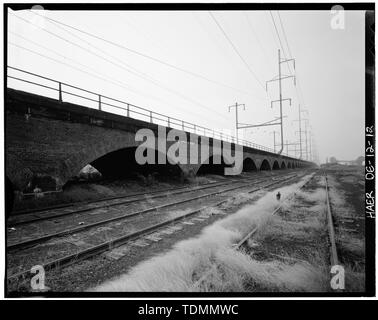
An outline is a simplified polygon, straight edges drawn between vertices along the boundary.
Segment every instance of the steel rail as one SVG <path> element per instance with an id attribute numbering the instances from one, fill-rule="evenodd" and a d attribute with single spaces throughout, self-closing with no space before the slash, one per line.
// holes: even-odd
<path id="1" fill-rule="evenodd" d="M 119 199 L 124 198 L 133 197 L 143 195 L 147 195 L 164 192 L 169 192 L 173 190 L 184 189 L 184 188 L 188 189 L 192 187 L 189 186 L 180 186 L 173 188 L 167 188 L 162 190 L 158 190 L 150 192 L 138 192 L 129 194 L 107 197 L 105 197 L 100 199 L 85 201 L 73 202 L 64 204 L 48 206 L 49 207 L 36 208 L 28 210 L 19 210 L 11 212 L 11 216 L 17 216 L 28 215 L 28 214 L 41 212 L 69 207 L 83 205 L 100 202 Z M 199 186 L 218 183 L 221 181 L 216 181 L 208 183 L 196 185 Z"/>
<path id="2" fill-rule="evenodd" d="M 59 101 L 61 101 L 62 92 L 63 93 L 94 102 L 99 103 L 98 107 L 101 111 L 101 105 L 105 105 L 127 111 L 128 117 L 130 116 L 130 112 L 144 116 L 149 118 L 153 124 L 153 119 L 166 122 L 168 127 L 172 124 L 172 120 L 179 122 L 174 124 L 184 131 L 185 128 L 193 130 L 197 135 L 197 131 L 203 131 L 205 136 L 214 138 L 217 137 L 222 140 L 232 143 L 236 143 L 236 138 L 230 135 L 224 134 L 221 132 L 172 117 L 167 116 L 163 114 L 117 99 L 88 90 L 60 81 L 40 75 L 35 73 L 11 66 L 6 67 L 10 69 L 55 83 L 59 85 L 59 89 L 51 87 L 35 82 L 10 75 L 6 77 L 16 80 L 39 86 L 59 92 Z M 277 153 L 273 149 L 245 140 L 238 140 L 242 145 L 275 154 Z M 67 91 L 62 90 L 62 85 L 77 90 L 94 95 L 100 99 L 97 100 Z M 126 108 L 103 101 L 105 99 L 123 104 Z M 140 110 L 147 112 L 143 113 L 130 109 L 130 107 Z M 164 118 L 157 118 L 156 115 L 163 117 Z"/>
<path id="3" fill-rule="evenodd" d="M 179 189 L 177 188 L 171 188 L 164 191 L 159 191 L 153 193 L 161 193 L 163 194 L 159 194 L 150 196 L 152 193 L 141 193 L 139 198 L 126 200 L 125 201 L 105 204 L 93 207 L 89 207 L 75 210 L 67 212 L 63 212 L 55 214 L 45 214 L 45 216 L 38 217 L 21 221 L 18 221 L 14 223 L 10 223 L 9 226 L 11 227 L 24 224 L 32 223 L 38 221 L 70 215 L 89 211 L 104 208 L 131 203 L 138 202 L 146 199 L 147 196 L 150 199 L 165 197 L 182 193 L 195 191 L 202 190 L 216 186 L 220 186 L 228 183 L 224 182 L 220 182 L 216 183 L 212 183 L 211 185 L 207 185 L 203 187 L 195 188 L 189 188 L 185 187 L 186 190 L 181 190 L 181 189 L 176 192 L 170 192 Z M 90 205 L 95 203 L 108 201 L 120 199 L 124 199 L 136 197 L 137 196 L 130 196 L 118 197 L 110 199 L 103 199 L 87 203 L 82 204 L 83 206 Z M 48 209 L 43 211 L 49 211 Z M 25 213 L 26 215 L 29 213 Z"/>
<path id="4" fill-rule="evenodd" d="M 256 179 L 256 181 L 261 177 L 254 177 L 255 179 L 245 178 L 230 180 L 225 182 L 221 181 L 212 182 L 197 186 L 193 187 L 184 186 L 182 187 L 170 188 L 163 190 L 159 190 L 147 193 L 142 193 L 144 192 L 129 195 L 113 197 L 106 198 L 92 201 L 77 203 L 76 206 L 81 206 L 90 205 L 96 203 L 120 199 L 126 199 L 140 196 L 139 198 L 126 200 L 122 202 L 119 202 L 101 205 L 95 207 L 91 207 L 75 210 L 68 212 L 63 212 L 49 215 L 48 213 L 45 213 L 44 216 L 13 222 L 9 222 L 8 225 L 10 227 L 26 224 L 48 219 L 55 218 L 78 213 L 85 212 L 97 209 L 114 206 L 141 201 L 146 199 L 147 196 L 150 199 L 160 198 L 183 193 L 188 192 L 197 191 L 207 189 L 216 186 L 221 186 L 227 184 L 231 182 L 252 182 Z M 71 207 L 75 205 L 67 204 L 68 205 L 57 206 L 59 207 L 48 209 L 43 209 L 39 211 L 28 211 L 21 214 L 27 216 L 32 212 L 47 212 L 53 209 L 59 209 Z M 156 193 L 162 193 L 157 195 Z M 276 176 L 280 176 L 279 174 Z"/>
<path id="5" fill-rule="evenodd" d="M 308 179 L 299 187 L 292 193 L 282 200 L 281 204 L 271 213 L 272 217 L 274 215 L 281 210 L 284 203 L 294 197 L 298 191 L 304 187 L 307 183 L 311 181 L 314 176 L 314 174 L 313 173 L 309 179 Z M 236 244 L 233 246 L 237 249 L 241 249 L 239 248 L 246 243 L 256 232 L 258 229 L 258 227 L 256 226 L 249 232 Z"/>
<path id="6" fill-rule="evenodd" d="M 329 189 L 327 177 L 326 173 L 324 172 L 326 194 L 327 220 L 330 244 L 331 244 L 330 251 L 330 261 L 332 266 L 337 265 L 338 265 L 338 257 L 336 244 L 335 239 L 335 234 L 331 208 L 329 196 Z"/>
<path id="7" fill-rule="evenodd" d="M 67 266 L 81 260 L 89 258 L 122 245 L 143 235 L 144 236 L 149 234 L 160 228 L 185 219 L 208 208 L 217 207 L 228 201 L 229 197 L 214 204 L 197 209 L 178 217 L 171 219 L 137 231 L 100 244 L 83 250 L 76 253 L 67 255 L 61 258 L 55 259 L 42 265 L 45 271 L 60 267 Z M 256 187 L 248 192 L 251 193 L 285 182 L 299 176 L 297 173 L 295 176 L 291 176 L 260 187 Z M 9 282 L 30 276 L 30 270 L 25 270 L 6 277 L 8 282 Z M 237 188 L 242 188 L 246 186 L 240 186 Z"/>
<path id="8" fill-rule="evenodd" d="M 75 233 L 84 231 L 85 230 L 102 225 L 121 220 L 127 219 L 131 217 L 144 214 L 153 211 L 193 201 L 234 190 L 245 187 L 248 181 L 234 182 L 233 184 L 238 184 L 242 183 L 242 186 L 234 186 L 223 190 L 219 190 L 205 194 L 178 201 L 175 201 L 161 205 L 138 211 L 103 220 L 98 221 L 90 224 L 84 225 L 74 228 L 68 229 L 54 233 L 43 235 L 45 236 L 38 237 L 8 245 L 7 246 L 7 250 L 10 251 L 35 245 L 44 242 L 53 238 L 64 236 Z M 251 180 L 258 183 L 266 180 L 262 179 L 258 181 Z M 99 208 L 93 208 L 91 209 L 86 209 L 86 211 L 95 210 Z M 113 206 L 121 205 L 122 204 L 117 204 Z"/>
<path id="9" fill-rule="evenodd" d="M 247 233 L 238 243 L 234 244 L 233 245 L 232 247 L 238 250 L 257 232 L 259 226 L 255 226 L 252 230 Z M 306 182 L 290 195 L 285 198 L 281 203 L 280 206 L 275 209 L 271 214 L 272 215 L 276 214 L 282 207 L 284 202 L 290 199 L 295 196 L 296 192 L 302 188 L 313 178 L 314 174 L 307 180 Z M 217 266 L 218 265 L 213 265 L 201 278 L 196 281 L 196 285 L 200 284 L 208 278 L 212 272 Z"/>

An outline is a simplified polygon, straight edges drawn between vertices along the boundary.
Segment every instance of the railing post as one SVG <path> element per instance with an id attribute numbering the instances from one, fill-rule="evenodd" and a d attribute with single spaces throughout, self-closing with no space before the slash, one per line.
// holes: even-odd
<path id="1" fill-rule="evenodd" d="M 196 135 L 196 125 L 194 123 L 194 132 Z"/>
<path id="2" fill-rule="evenodd" d="M 99 95 L 99 109 L 101 112 L 101 95 Z"/>
<path id="3" fill-rule="evenodd" d="M 62 91 L 61 82 L 59 82 L 59 102 L 62 102 Z"/>
<path id="4" fill-rule="evenodd" d="M 153 114 L 151 110 L 150 113 L 150 123 L 153 123 Z"/>
<path id="5" fill-rule="evenodd" d="M 130 117 L 130 107 L 128 103 L 127 106 L 127 117 Z"/>
<path id="6" fill-rule="evenodd" d="M 184 121 L 182 119 L 182 130 L 185 131 Z"/>
<path id="7" fill-rule="evenodd" d="M 167 122 L 169 129 L 170 127 L 170 117 L 168 117 L 168 124 Z"/>
<path id="8" fill-rule="evenodd" d="M 221 131 L 220 136 L 220 140 L 223 140 L 223 135 Z"/>

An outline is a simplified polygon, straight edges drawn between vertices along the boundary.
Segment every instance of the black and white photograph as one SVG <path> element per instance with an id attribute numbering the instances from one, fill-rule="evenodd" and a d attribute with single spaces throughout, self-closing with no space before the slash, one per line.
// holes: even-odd
<path id="1" fill-rule="evenodd" d="M 4 297 L 255 297 L 375 297 L 375 86 L 374 3 L 164 3 L 61 3 L 3 3 L 4 92 L 3 117 L 3 207 Z M 195 308 L 195 314 L 238 313 L 230 304 Z M 165 317 L 176 311 L 141 304 L 138 315 L 160 314 Z M 194 311 L 188 307 L 184 314 Z"/>

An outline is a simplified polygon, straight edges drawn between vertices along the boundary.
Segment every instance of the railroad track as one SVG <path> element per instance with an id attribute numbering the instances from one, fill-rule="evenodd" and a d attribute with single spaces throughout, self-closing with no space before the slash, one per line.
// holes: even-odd
<path id="1" fill-rule="evenodd" d="M 231 182 L 250 181 L 250 178 L 240 178 L 224 181 L 217 181 L 199 185 L 194 187 L 184 186 L 164 189 L 151 192 L 144 192 L 131 194 L 122 196 L 108 197 L 97 200 L 78 203 L 76 205 L 72 204 L 53 206 L 48 208 L 14 212 L 7 223 L 8 227 L 11 228 L 21 225 L 63 216 L 70 215 L 77 213 L 86 212 L 95 209 L 105 208 L 113 206 L 141 201 L 148 199 L 152 199 L 166 197 L 183 193 L 207 189 L 216 186 L 228 185 Z M 280 173 L 274 176 L 280 176 Z M 256 177 L 257 180 L 260 177 Z"/>
<path id="2" fill-rule="evenodd" d="M 332 266 L 339 265 L 339 262 L 335 237 L 335 232 L 330 201 L 329 190 L 328 182 L 326 173 L 324 171 L 323 176 L 324 174 L 326 196 L 325 200 L 327 225 L 329 239 L 330 249 L 330 265 Z M 249 239 L 253 237 L 253 235 L 257 232 L 258 228 L 256 227 L 250 231 L 246 236 L 235 245 L 236 250 L 240 250 L 244 246 L 245 246 Z M 281 205 L 272 212 L 272 216 L 277 213 L 281 210 L 283 202 Z M 311 180 L 313 176 L 297 189 L 299 190 L 303 188 Z M 285 199 L 285 201 L 295 196 L 296 191 Z M 294 260 L 296 258 L 291 258 Z"/>
<path id="3" fill-rule="evenodd" d="M 329 190 L 328 182 L 326 173 L 324 171 L 324 173 L 326 195 L 327 218 L 330 247 L 330 260 L 331 266 L 337 265 L 339 264 L 338 259 L 337 249 L 335 239 L 335 234 L 331 207 L 330 203 Z"/>
<path id="4" fill-rule="evenodd" d="M 303 188 L 312 180 L 315 175 L 314 172 L 310 177 L 310 178 L 303 182 L 301 186 L 300 186 L 293 192 L 282 200 L 280 205 L 271 212 L 271 215 L 274 215 L 278 213 L 282 208 L 284 203 L 294 197 L 299 190 Z M 258 230 L 258 226 L 256 226 L 250 230 L 241 240 L 233 245 L 234 250 L 240 250 L 247 244 L 249 239 L 250 239 L 255 235 Z M 194 286 L 198 286 L 202 283 L 213 273 L 214 269 L 218 268 L 219 267 L 215 264 L 201 277 L 196 281 L 196 285 Z"/>
<path id="5" fill-rule="evenodd" d="M 278 213 L 282 208 L 284 203 L 294 197 L 298 191 L 305 187 L 312 179 L 314 177 L 314 173 L 310 178 L 305 181 L 293 192 L 281 201 L 280 205 L 270 214 L 274 215 Z M 233 246 L 237 249 L 240 250 L 248 241 L 257 231 L 259 227 L 255 227 L 249 232 L 236 244 Z"/>
<path id="6" fill-rule="evenodd" d="M 335 232 L 330 201 L 329 189 L 327 176 L 325 172 L 323 174 L 325 182 L 325 186 L 326 196 L 325 200 L 327 224 L 328 233 L 329 237 L 330 249 L 330 262 L 331 266 L 338 265 L 339 263 L 335 238 Z M 258 226 L 255 226 L 237 243 L 232 246 L 237 250 L 241 250 L 247 245 L 248 241 L 255 235 L 258 230 Z M 299 190 L 303 188 L 311 181 L 315 174 L 313 174 L 310 178 L 303 183 L 298 189 L 289 195 L 282 201 L 280 205 L 271 212 L 271 215 L 275 215 L 282 209 L 284 202 L 289 200 L 294 197 Z M 197 286 L 204 282 L 215 271 L 213 270 L 219 267 L 215 264 L 201 277 L 196 281 L 196 286 Z M 302 261 L 294 258 L 285 257 L 290 260 Z"/>
<path id="7" fill-rule="evenodd" d="M 158 193 L 164 192 L 168 192 L 181 189 L 188 189 L 192 187 L 188 186 L 178 186 L 171 188 L 166 188 L 162 190 L 158 190 L 149 192 L 148 193 L 144 192 L 138 192 L 129 194 L 121 195 L 106 197 L 99 199 L 86 201 L 74 202 L 63 204 L 49 206 L 40 208 L 21 210 L 12 211 L 11 215 L 12 217 L 19 216 L 36 213 L 44 212 L 52 210 L 66 208 L 70 207 L 74 207 L 96 203 L 100 203 L 105 201 L 130 198 L 131 197 L 142 196 L 147 194 L 152 195 Z M 199 186 L 205 185 L 209 185 L 221 182 L 219 181 L 209 182 L 209 183 L 202 184 Z"/>
<path id="8" fill-rule="evenodd" d="M 223 183 L 219 185 L 211 186 L 216 190 L 205 194 L 196 195 L 197 191 L 201 191 L 206 188 L 194 189 L 184 192 L 187 197 L 189 193 L 193 193 L 195 195 L 178 201 L 174 201 L 150 207 L 146 209 L 133 211 L 125 214 L 124 213 L 114 216 L 115 212 L 108 210 L 107 215 L 111 215 L 111 217 L 106 219 L 101 219 L 91 223 L 83 223 L 85 218 L 90 218 L 91 214 L 104 206 L 93 208 L 84 209 L 88 212 L 84 215 L 82 209 L 70 213 L 70 215 L 80 213 L 79 219 L 82 223 L 80 227 L 75 226 L 56 232 L 34 237 L 29 239 L 14 243 L 12 243 L 12 239 L 24 236 L 21 231 L 27 230 L 28 232 L 29 226 L 25 226 L 23 229 L 19 229 L 19 235 L 14 231 L 7 247 L 8 250 L 14 250 L 20 248 L 37 244 L 48 240 L 52 238 L 59 237 L 83 231 L 91 228 L 96 227 L 120 220 L 126 220 L 132 217 L 159 210 L 165 208 L 171 207 L 175 205 L 182 204 L 192 201 L 197 200 L 236 189 L 245 186 L 246 183 L 258 183 L 264 180 L 254 180 L 235 182 L 231 183 L 234 186 L 223 189 L 218 189 L 219 187 L 223 187 L 225 184 Z M 108 208 L 121 207 L 122 210 L 131 210 L 130 206 L 123 207 L 124 204 L 129 204 L 129 201 L 123 201 L 123 202 L 105 206 Z M 34 228 L 36 233 L 40 234 L 40 230 Z M 133 204 L 137 204 L 138 201 L 133 201 Z M 48 217 L 42 220 L 48 220 L 51 218 Z M 230 185 L 230 182 L 226 185 L 231 186 Z M 102 218 L 105 214 L 101 214 Z M 59 215 L 60 219 L 63 215 Z M 73 224 L 76 225 L 77 221 Z M 54 216 L 55 219 L 58 216 Z M 39 218 L 38 221 L 42 221 Z"/>
<path id="9" fill-rule="evenodd" d="M 11 251 L 17 249 L 41 243 L 53 238 L 72 234 L 120 220 L 126 220 L 136 216 L 181 204 L 209 197 L 215 195 L 234 190 L 245 186 L 251 183 L 260 183 L 267 178 L 259 179 L 252 178 L 244 181 L 232 180 L 227 183 L 216 184 L 211 186 L 215 191 L 203 194 L 186 197 L 191 194 L 211 187 L 206 185 L 206 188 L 192 189 L 185 192 L 184 199 L 169 202 L 158 205 L 152 206 L 142 210 L 132 210 L 131 202 L 134 206 L 138 205 L 140 200 L 146 200 L 146 198 L 140 199 L 134 201 L 125 201 L 106 206 L 107 212 L 105 213 L 100 211 L 101 219 L 97 219 L 98 215 L 96 215 L 94 223 L 89 221 L 93 220 L 92 214 L 98 212 L 98 209 L 104 207 L 87 208 L 84 216 L 83 209 L 70 212 L 70 215 L 81 213 L 76 218 L 72 217 L 71 226 L 62 230 L 59 226 L 51 225 L 50 219 L 59 217 L 62 223 L 65 215 L 57 215 L 45 217 L 44 219 L 38 219 L 39 224 L 33 224 L 33 231 L 29 225 L 25 226 L 8 235 L 7 249 Z M 49 223 L 44 227 L 50 230 L 57 229 L 57 231 L 47 234 L 40 235 L 43 224 L 43 220 Z M 226 185 L 228 187 L 224 189 L 217 189 Z M 124 208 L 123 204 L 130 204 Z M 19 237 L 24 240 L 18 242 Z M 102 218 L 107 215 L 111 218 Z M 122 211 L 129 211 L 126 214 Z M 83 219 L 87 219 L 85 224 Z M 76 225 L 81 223 L 81 227 Z M 52 220 L 56 223 L 58 220 Z M 230 185 L 235 185 L 230 187 Z"/>
<path id="10" fill-rule="evenodd" d="M 94 225 L 79 227 L 82 229 L 66 230 L 58 234 L 48 234 L 42 237 L 37 238 L 33 238 L 8 246 L 8 272 L 11 265 L 11 274 L 7 279 L 11 281 L 30 276 L 29 268 L 35 264 L 42 265 L 46 270 L 50 270 L 60 266 L 65 266 L 115 248 L 128 242 L 150 234 L 165 227 L 174 225 L 203 212 L 207 208 L 219 206 L 229 200 L 231 196 L 221 195 L 235 190 L 246 189 L 249 194 L 265 188 L 269 188 L 299 177 L 300 173 L 281 176 L 271 182 L 252 187 L 244 182 L 236 182 L 230 187 L 218 190 L 205 194 L 143 210 L 137 213 L 131 213 L 135 220 L 126 220 L 130 223 L 122 223 L 120 220 L 130 219 L 130 214 L 100 221 Z M 40 255 L 47 245 L 47 252 L 57 253 L 52 255 L 43 263 L 41 263 Z M 195 209 L 177 210 L 178 205 L 186 204 L 195 201 Z M 79 233 L 81 237 L 81 243 L 76 245 L 72 241 L 80 242 L 79 240 L 67 239 L 67 235 L 77 236 Z M 110 239 L 103 242 L 104 230 L 107 238 L 111 232 Z M 175 209 L 176 211 L 166 213 L 163 209 Z M 155 211 L 155 214 L 147 215 L 141 213 Z M 256 183 L 264 182 L 268 178 L 264 178 Z M 158 217 L 162 215 L 166 216 L 164 220 Z M 17 263 L 21 263 L 21 268 L 17 268 Z M 206 199 L 205 206 L 202 202 Z M 63 250 L 59 250 L 63 245 Z M 31 244 L 35 246 L 30 248 Z M 28 266 L 25 266 L 25 261 Z"/>

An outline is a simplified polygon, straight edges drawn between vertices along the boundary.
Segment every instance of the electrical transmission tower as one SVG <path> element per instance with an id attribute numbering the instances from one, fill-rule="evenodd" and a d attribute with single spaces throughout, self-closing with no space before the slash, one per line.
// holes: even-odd
<path id="1" fill-rule="evenodd" d="M 273 103 L 278 102 L 279 102 L 280 106 L 280 122 L 275 124 L 280 124 L 281 128 L 281 148 L 279 152 L 277 153 L 281 154 L 284 148 L 284 143 L 283 124 L 283 119 L 282 102 L 285 101 L 289 100 L 291 106 L 291 99 L 289 98 L 282 98 L 282 80 L 290 78 L 294 78 L 294 85 L 296 85 L 296 79 L 295 75 L 282 75 L 281 72 L 281 64 L 290 62 L 291 60 L 293 63 L 294 69 L 295 71 L 295 59 L 281 59 L 281 53 L 279 48 L 278 50 L 278 77 L 274 77 L 274 78 L 266 82 L 266 89 L 268 92 L 268 84 L 269 82 L 278 81 L 279 83 L 279 99 L 277 100 L 271 101 L 271 107 L 273 107 Z"/>
<path id="2" fill-rule="evenodd" d="M 280 132 L 274 130 L 274 131 L 269 134 L 273 134 L 273 140 L 274 152 L 276 152 L 276 134 Z"/>
<path id="3" fill-rule="evenodd" d="M 308 116 L 308 112 L 307 110 L 303 110 L 302 111 L 301 106 L 299 103 L 298 108 L 299 106 L 298 115 L 299 116 L 298 120 L 293 120 L 293 122 L 299 122 L 299 131 L 296 131 L 296 133 L 299 133 L 299 137 L 300 153 L 300 157 L 298 158 L 302 159 L 303 155 L 302 140 L 302 120 L 305 120 L 303 119 L 302 118 L 302 113 L 307 113 Z"/>
<path id="4" fill-rule="evenodd" d="M 304 129 L 305 137 L 305 156 L 306 160 L 309 160 L 309 151 L 308 147 L 309 147 L 308 139 L 309 133 L 308 131 L 309 119 L 303 119 L 303 120 L 305 124 L 305 131 Z"/>
<path id="5" fill-rule="evenodd" d="M 235 105 L 230 106 L 228 107 L 229 113 L 233 107 L 234 109 L 235 107 L 235 122 L 236 138 L 236 142 L 238 145 L 238 129 L 241 129 L 239 128 L 238 115 L 238 107 L 243 107 L 243 110 L 245 110 L 245 104 L 238 104 L 236 101 Z"/>
<path id="6" fill-rule="evenodd" d="M 284 142 L 283 129 L 283 118 L 286 116 L 283 116 L 282 103 L 284 101 L 289 101 L 291 106 L 291 98 L 282 98 L 282 80 L 293 78 L 294 80 L 294 85 L 296 85 L 296 75 L 282 75 L 281 70 L 281 66 L 283 63 L 287 63 L 292 61 L 294 66 L 295 71 L 295 59 L 281 59 L 281 53 L 279 48 L 278 50 L 278 76 L 266 82 L 266 91 L 268 91 L 268 83 L 276 81 L 279 81 L 279 99 L 277 100 L 271 101 L 271 109 L 274 103 L 279 102 L 280 104 L 280 116 L 272 120 L 259 124 L 255 124 L 239 123 L 238 118 L 238 107 L 243 106 L 245 111 L 245 105 L 236 103 L 235 105 L 229 107 L 229 113 L 231 108 L 235 108 L 236 117 L 235 115 L 236 123 L 235 125 L 236 129 L 236 136 L 238 141 L 238 129 L 254 128 L 257 127 L 268 126 L 281 125 L 281 148 L 277 154 L 281 154 L 285 146 Z M 274 147 L 275 149 L 275 142 Z"/>

